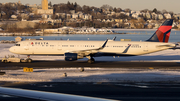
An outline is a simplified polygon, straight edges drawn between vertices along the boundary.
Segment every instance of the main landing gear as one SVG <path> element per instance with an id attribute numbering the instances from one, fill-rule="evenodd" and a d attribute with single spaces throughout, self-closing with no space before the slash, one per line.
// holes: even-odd
<path id="1" fill-rule="evenodd" d="M 93 62 L 94 64 L 95 60 L 93 57 L 90 57 L 88 61 L 88 63 L 92 64 Z"/>
<path id="2" fill-rule="evenodd" d="M 32 58 L 31 60 L 30 55 L 27 55 L 27 57 L 26 61 L 29 63 L 33 62 L 32 61 Z"/>

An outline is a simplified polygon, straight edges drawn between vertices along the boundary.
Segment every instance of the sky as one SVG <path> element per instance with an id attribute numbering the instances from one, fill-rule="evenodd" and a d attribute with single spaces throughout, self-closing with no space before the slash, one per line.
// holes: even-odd
<path id="1" fill-rule="evenodd" d="M 175 13 L 180 13 L 180 0 L 48 0 L 49 2 L 51 1 L 53 5 L 54 4 L 63 3 L 67 3 L 69 1 L 72 3 L 78 2 L 76 3 L 79 4 L 81 6 L 85 5 L 90 6 L 100 7 L 105 4 L 107 4 L 113 7 L 125 9 L 128 8 L 135 11 L 139 10 L 150 9 L 148 10 L 153 10 L 155 8 L 160 11 L 164 10 L 169 11 L 171 11 Z M 41 0 L 20 0 L 23 5 L 24 4 L 41 4 Z M 0 0 L 0 3 L 13 2 L 18 2 L 19 0 Z"/>

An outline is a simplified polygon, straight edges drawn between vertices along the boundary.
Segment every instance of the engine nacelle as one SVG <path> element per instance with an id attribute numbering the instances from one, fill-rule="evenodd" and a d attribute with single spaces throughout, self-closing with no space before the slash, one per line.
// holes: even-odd
<path id="1" fill-rule="evenodd" d="M 74 61 L 78 59 L 77 57 L 77 53 L 65 53 L 65 61 Z"/>

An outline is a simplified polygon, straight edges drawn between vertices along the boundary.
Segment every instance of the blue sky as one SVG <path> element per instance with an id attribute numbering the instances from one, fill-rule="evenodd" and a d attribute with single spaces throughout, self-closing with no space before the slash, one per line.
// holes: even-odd
<path id="1" fill-rule="evenodd" d="M 117 8 L 119 7 L 123 9 L 130 8 L 128 9 L 135 10 L 141 10 L 145 9 L 154 10 L 152 9 L 156 8 L 161 11 L 165 9 L 165 10 L 169 11 L 173 11 L 175 13 L 180 13 L 180 0 L 47 0 L 52 2 L 52 4 L 63 3 L 67 3 L 69 1 L 74 3 L 75 2 L 76 2 L 82 6 L 85 5 L 91 6 L 100 7 L 105 4 L 107 4 L 113 7 L 117 7 Z M 30 4 L 41 4 L 41 0 L 21 0 L 21 3 L 25 4 L 29 3 Z M 1 3 L 12 2 L 17 2 L 20 0 L 0 0 Z"/>

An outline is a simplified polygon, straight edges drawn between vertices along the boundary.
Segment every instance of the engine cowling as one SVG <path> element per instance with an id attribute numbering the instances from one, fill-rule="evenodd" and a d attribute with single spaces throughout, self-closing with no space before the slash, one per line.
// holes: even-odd
<path id="1" fill-rule="evenodd" d="M 65 53 L 65 61 L 74 61 L 78 59 L 77 57 L 77 53 Z"/>

